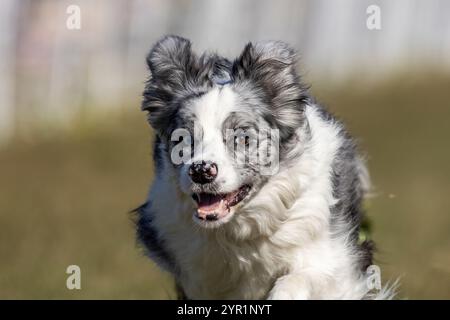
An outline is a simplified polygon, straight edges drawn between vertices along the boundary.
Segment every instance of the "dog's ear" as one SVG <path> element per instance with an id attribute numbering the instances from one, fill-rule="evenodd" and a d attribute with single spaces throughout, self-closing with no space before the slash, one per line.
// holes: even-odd
<path id="1" fill-rule="evenodd" d="M 177 36 L 166 36 L 157 42 L 151 50 L 146 59 L 151 74 L 143 93 L 142 109 L 149 112 L 149 121 L 152 126 L 159 131 L 166 128 L 170 119 L 170 113 L 175 111 L 170 107 L 172 101 L 184 93 L 189 85 L 190 80 L 190 76 L 195 68 L 197 58 L 191 48 L 191 42 L 184 38 Z"/>
<path id="2" fill-rule="evenodd" d="M 301 84 L 300 79 L 296 70 L 297 58 L 295 50 L 285 43 L 278 41 L 270 41 L 253 44 L 248 43 L 241 54 L 235 61 L 232 68 L 233 81 L 249 81 L 264 92 L 266 102 L 272 107 L 272 111 L 276 119 L 285 128 L 289 128 L 287 134 L 292 133 L 298 125 L 303 116 L 304 104 L 307 98 L 306 92 L 306 88 Z"/>
<path id="3" fill-rule="evenodd" d="M 148 66 L 150 70 L 152 79 L 162 85 L 169 86 L 171 90 L 177 90 L 185 84 L 189 74 L 189 70 L 195 63 L 197 59 L 191 48 L 191 42 L 184 38 L 177 36 L 167 36 L 157 42 L 151 50 L 146 59 Z"/>

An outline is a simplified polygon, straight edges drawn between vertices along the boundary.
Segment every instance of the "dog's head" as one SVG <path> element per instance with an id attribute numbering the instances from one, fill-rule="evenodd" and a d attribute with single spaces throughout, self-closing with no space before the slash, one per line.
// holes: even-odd
<path id="1" fill-rule="evenodd" d="M 144 92 L 143 109 L 149 112 L 149 122 L 156 131 L 161 148 L 171 162 L 170 167 L 175 174 L 180 191 L 193 199 L 195 207 L 194 220 L 204 227 L 217 227 L 230 220 L 239 209 L 245 206 L 279 168 L 295 144 L 297 129 L 302 125 L 304 118 L 304 104 L 307 97 L 296 72 L 296 60 L 294 51 L 283 42 L 248 43 L 237 59 L 231 61 L 214 54 L 205 54 L 198 56 L 192 51 L 190 41 L 180 37 L 170 36 L 162 39 L 154 46 L 147 58 L 151 75 Z"/>

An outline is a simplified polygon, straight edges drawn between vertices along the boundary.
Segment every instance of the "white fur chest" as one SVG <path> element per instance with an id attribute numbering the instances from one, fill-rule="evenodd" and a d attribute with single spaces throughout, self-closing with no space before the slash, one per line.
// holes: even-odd
<path id="1" fill-rule="evenodd" d="M 227 240 L 223 234 L 215 232 L 204 232 L 205 230 L 197 230 L 195 235 L 185 233 L 179 236 L 177 240 L 170 243 L 171 250 L 176 253 L 176 261 L 181 269 L 180 282 L 189 298 L 198 299 L 261 299 L 266 298 L 274 283 L 283 270 L 283 263 L 273 254 L 275 251 L 266 239 L 248 242 L 234 243 Z"/>

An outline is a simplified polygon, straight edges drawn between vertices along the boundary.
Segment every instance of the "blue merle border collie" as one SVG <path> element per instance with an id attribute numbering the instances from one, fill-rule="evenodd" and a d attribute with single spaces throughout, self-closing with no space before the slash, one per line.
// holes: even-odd
<path id="1" fill-rule="evenodd" d="M 389 298 L 392 294 L 388 288 L 375 292 L 368 287 L 366 269 L 372 262 L 372 242 L 359 242 L 358 236 L 362 217 L 362 200 L 369 187 L 369 179 L 363 159 L 358 155 L 354 141 L 341 123 L 313 100 L 296 71 L 296 55 L 294 49 L 282 42 L 248 43 L 236 59 L 232 61 L 210 52 L 199 56 L 193 52 L 189 40 L 176 36 L 167 36 L 156 43 L 146 59 L 151 73 L 143 94 L 142 110 L 148 111 L 149 122 L 156 134 L 154 146 L 155 178 L 146 203 L 138 209 L 137 234 L 148 254 L 159 266 L 173 275 L 182 297 L 190 299 L 372 299 Z M 249 144 L 257 146 L 256 156 L 265 152 L 269 161 L 251 162 L 246 154 Z M 276 140 L 269 136 L 254 133 L 272 129 Z M 181 127 L 190 137 L 181 137 L 173 134 Z M 277 170 L 264 170 L 275 160 Z M 182 161 L 174 161 L 174 154 L 186 156 Z M 266 145 L 268 152 L 259 151 Z M 183 142 L 183 150 L 176 149 Z"/>

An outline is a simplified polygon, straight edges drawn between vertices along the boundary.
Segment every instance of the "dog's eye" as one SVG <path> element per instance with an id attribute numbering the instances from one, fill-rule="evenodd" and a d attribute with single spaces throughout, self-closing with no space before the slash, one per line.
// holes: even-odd
<path id="1" fill-rule="evenodd" d="M 249 142 L 249 137 L 246 133 L 245 131 L 242 132 L 236 135 L 234 139 L 236 144 L 241 145 L 243 145 L 248 146 Z"/>

